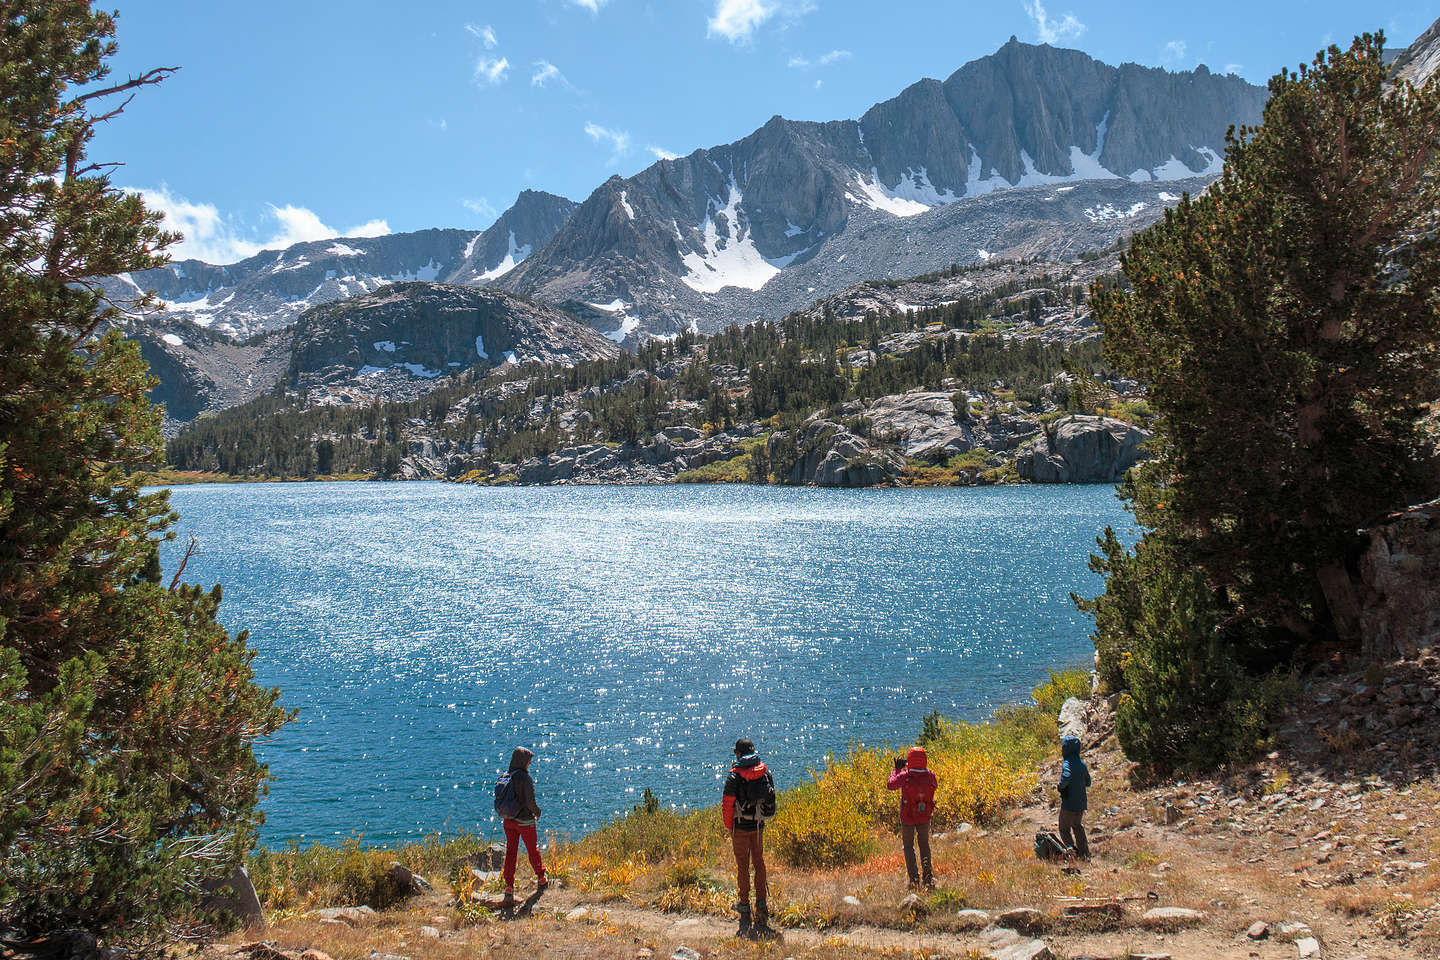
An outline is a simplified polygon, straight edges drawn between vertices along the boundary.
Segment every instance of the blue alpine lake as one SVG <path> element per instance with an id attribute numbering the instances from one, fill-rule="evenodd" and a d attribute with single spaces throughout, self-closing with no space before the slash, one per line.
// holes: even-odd
<path id="1" fill-rule="evenodd" d="M 1068 598 L 1099 589 L 1086 561 L 1106 524 L 1128 531 L 1131 522 L 1108 485 L 846 491 L 736 486 L 489 488 L 431 483 L 184 485 L 171 493 L 181 520 L 164 556 L 171 570 L 190 534 L 200 541 L 184 579 L 225 586 L 220 619 L 233 631 L 249 629 L 259 682 L 279 687 L 299 718 L 258 751 L 273 773 L 262 837 L 270 844 L 361 836 L 375 843 L 473 827 L 492 834 L 492 786 L 515 744 L 532 746 L 543 830 L 582 833 L 634 805 L 648 786 L 666 803 L 692 807 L 716 802 L 735 738 L 755 738 L 782 788 L 853 743 L 907 743 L 930 711 L 973 720 L 1019 700 L 1053 668 L 1090 661 L 1089 624 Z"/>

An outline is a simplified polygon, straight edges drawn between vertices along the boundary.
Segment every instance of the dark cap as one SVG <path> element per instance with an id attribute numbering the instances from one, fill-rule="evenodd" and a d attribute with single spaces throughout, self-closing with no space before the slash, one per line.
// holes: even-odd
<path id="1" fill-rule="evenodd" d="M 736 741 L 734 751 L 737 756 L 745 756 L 754 753 L 756 749 L 753 741 L 743 738 Z"/>

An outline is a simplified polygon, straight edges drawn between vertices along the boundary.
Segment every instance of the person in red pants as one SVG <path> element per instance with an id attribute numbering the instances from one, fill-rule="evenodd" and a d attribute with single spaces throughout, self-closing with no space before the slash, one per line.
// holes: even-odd
<path id="1" fill-rule="evenodd" d="M 514 882 L 520 842 L 523 840 L 527 850 L 529 862 L 537 878 L 537 893 L 543 891 L 548 884 L 538 845 L 537 824 L 541 811 L 536 800 L 534 783 L 528 769 L 534 756 L 532 751 L 524 747 L 518 747 L 513 751 L 509 766 L 509 780 L 513 793 L 513 815 L 504 817 L 502 823 L 506 840 L 506 850 L 502 874 L 505 884 L 505 899 L 507 903 L 514 901 Z"/>

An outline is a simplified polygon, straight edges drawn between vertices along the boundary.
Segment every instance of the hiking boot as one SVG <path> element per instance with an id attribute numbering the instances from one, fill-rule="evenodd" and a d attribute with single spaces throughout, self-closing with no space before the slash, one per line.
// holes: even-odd
<path id="1" fill-rule="evenodd" d="M 536 893 L 543 893 L 549 885 L 548 877 L 542 876 L 537 880 L 536 887 Z"/>
<path id="2" fill-rule="evenodd" d="M 752 934 L 752 918 L 751 909 L 749 903 L 743 902 L 738 902 L 732 905 L 732 907 L 738 915 L 739 921 L 739 928 L 736 936 L 743 938 L 750 938 Z"/>
<path id="3" fill-rule="evenodd" d="M 754 923 L 753 928 L 755 933 L 763 937 L 769 936 L 773 936 L 774 932 L 770 927 L 768 923 L 768 907 L 765 901 L 757 901 L 755 906 Z"/>

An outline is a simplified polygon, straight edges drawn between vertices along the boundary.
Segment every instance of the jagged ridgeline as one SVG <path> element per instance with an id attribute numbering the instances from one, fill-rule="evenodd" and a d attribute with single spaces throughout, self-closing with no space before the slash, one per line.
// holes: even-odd
<path id="1" fill-rule="evenodd" d="M 269 390 L 285 373 L 290 347 L 275 336 L 312 309 L 403 281 L 492 286 L 558 306 L 630 349 L 650 336 L 717 332 L 732 324 L 782 317 L 866 280 L 900 278 L 997 259 L 1071 262 L 1151 224 L 1186 191 L 1199 192 L 1218 171 L 1228 125 L 1258 121 L 1266 92 L 1236 77 L 1101 63 L 1078 51 L 1011 42 L 943 80 L 923 79 L 856 119 L 819 123 L 773 118 L 746 138 L 658 162 L 630 178 L 611 177 L 581 202 L 528 190 L 487 231 L 441 230 L 304 243 L 222 267 L 192 260 L 112 278 L 106 289 L 116 298 L 155 289 L 167 309 L 131 329 L 161 380 L 169 434 L 196 416 L 245 402 Z M 396 354 L 390 369 L 423 362 Z"/>
<path id="2" fill-rule="evenodd" d="M 428 284 L 406 284 L 309 313 L 293 331 L 289 377 L 264 397 L 189 425 L 167 445 L 170 467 L 245 476 L 299 477 L 342 474 L 547 482 L 578 479 L 572 468 L 546 474 L 545 459 L 576 445 L 607 451 L 644 448 L 630 480 L 665 480 L 734 459 L 728 479 L 807 483 L 810 475 L 791 475 L 807 454 L 801 422 L 827 412 L 865 448 L 849 458 L 889 460 L 883 481 L 909 464 L 944 464 L 959 456 L 976 472 L 996 468 L 1039 429 L 1041 413 L 1067 409 L 1066 370 L 1086 376 L 1107 374 L 1083 305 L 1084 284 L 1114 264 L 1110 257 L 1081 272 L 1046 273 L 1040 266 L 999 264 L 968 270 L 957 268 L 913 281 L 864 284 L 776 323 L 736 326 L 709 336 L 687 332 L 670 339 L 651 339 L 631 354 L 560 312 L 497 292 Z M 438 374 L 457 345 L 473 368 L 427 383 L 426 394 L 383 401 L 349 393 L 355 364 L 387 361 L 413 329 L 409 350 L 422 350 Z M 919 308 L 896 309 L 897 296 L 920 287 L 937 297 L 947 289 L 976 291 Z M 681 460 L 664 448 L 672 441 L 703 446 Z M 908 442 L 918 417 L 930 442 Z M 359 380 L 389 374 L 377 366 Z"/>

